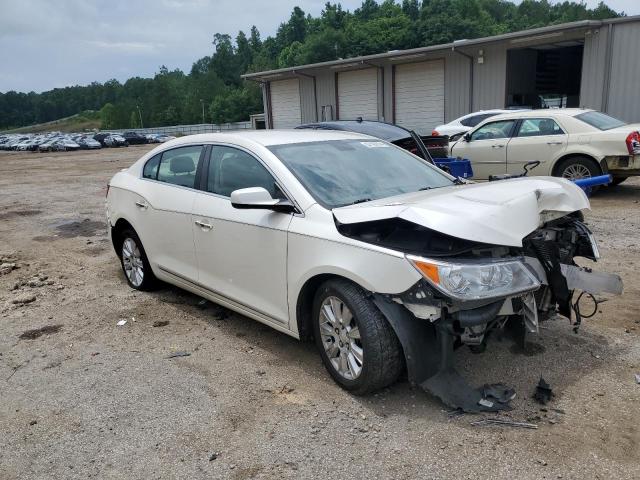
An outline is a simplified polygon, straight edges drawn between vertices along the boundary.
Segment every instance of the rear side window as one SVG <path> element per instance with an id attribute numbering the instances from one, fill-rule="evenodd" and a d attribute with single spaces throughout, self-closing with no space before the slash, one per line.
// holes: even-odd
<path id="1" fill-rule="evenodd" d="M 600 130 L 608 130 L 626 125 L 626 123 L 613 117 L 612 117 L 601 112 L 591 111 L 592 112 L 587 112 L 574 116 L 578 119 Z"/>
<path id="2" fill-rule="evenodd" d="M 520 137 L 544 136 L 553 135 L 559 135 L 564 134 L 563 130 L 560 127 L 553 119 L 524 119 L 521 124 L 517 136 Z"/>
<path id="3" fill-rule="evenodd" d="M 158 167 L 160 162 L 161 154 L 157 154 L 148 161 L 145 165 L 143 171 L 143 178 L 152 179 L 157 179 L 157 175 Z"/>
<path id="4" fill-rule="evenodd" d="M 239 189 L 253 187 L 263 187 L 270 193 L 273 198 L 285 198 L 272 176 L 262 164 L 253 156 L 241 150 L 232 147 L 220 146 L 216 146 L 212 148 L 207 181 L 207 191 L 230 198 L 232 192 Z"/>
<path id="5" fill-rule="evenodd" d="M 194 188 L 197 167 L 203 146 L 189 146 L 177 148 L 163 152 L 160 162 L 157 175 L 157 180 L 171 184 L 190 188 Z"/>
<path id="6" fill-rule="evenodd" d="M 473 116 L 460 121 L 461 124 L 468 127 L 474 127 L 486 119 L 496 115 L 498 115 L 494 113 L 489 113 L 491 114 L 483 114 L 475 115 Z"/>

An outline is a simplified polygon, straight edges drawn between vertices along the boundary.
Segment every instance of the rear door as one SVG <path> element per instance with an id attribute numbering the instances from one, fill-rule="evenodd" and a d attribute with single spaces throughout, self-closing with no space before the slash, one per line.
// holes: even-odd
<path id="1" fill-rule="evenodd" d="M 205 170 L 206 192 L 197 193 L 193 210 L 194 239 L 199 268 L 199 284 L 213 294 L 239 305 L 268 322 L 274 320 L 282 326 L 288 325 L 287 280 L 287 231 L 293 215 L 266 210 L 236 209 L 231 205 L 230 196 L 234 190 L 252 187 L 264 187 L 275 198 L 285 198 L 274 177 L 257 157 L 245 150 L 235 147 L 223 145 L 213 145 Z"/>
<path id="2" fill-rule="evenodd" d="M 516 133 L 507 145 L 507 173 L 514 174 L 522 173 L 524 164 L 531 161 L 539 161 L 542 163 L 532 171 L 531 175 L 551 175 L 551 168 L 556 158 L 560 157 L 567 147 L 568 137 L 561 127 L 552 118 L 526 118 L 521 120 Z"/>
<path id="3" fill-rule="evenodd" d="M 131 200 L 135 206 L 133 223 L 140 236 L 148 256 L 153 265 L 165 273 L 196 281 L 198 273 L 193 240 L 191 213 L 196 195 L 195 184 L 203 157 L 204 147 L 200 145 L 191 145 L 167 150 L 151 159 L 145 164 L 141 186 L 136 197 Z"/>
<path id="4" fill-rule="evenodd" d="M 452 156 L 458 156 L 471 160 L 474 179 L 486 179 L 491 175 L 505 174 L 507 169 L 507 147 L 516 124 L 517 120 L 500 120 L 486 123 L 471 133 L 470 142 L 462 138 L 451 148 Z"/>

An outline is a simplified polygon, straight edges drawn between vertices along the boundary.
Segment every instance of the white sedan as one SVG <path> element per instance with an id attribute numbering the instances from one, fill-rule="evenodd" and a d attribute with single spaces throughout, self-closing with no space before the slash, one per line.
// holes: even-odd
<path id="1" fill-rule="evenodd" d="M 495 116 L 483 122 L 450 147 L 451 155 L 466 158 L 471 161 L 475 179 L 486 179 L 491 175 L 520 174 L 525 163 L 538 160 L 541 164 L 532 171 L 532 175 L 551 175 L 572 179 L 577 179 L 611 173 L 616 184 L 631 176 L 640 175 L 640 125 L 629 124 L 597 111 L 581 109 L 548 109 L 542 110 L 523 111 Z"/>
<path id="2" fill-rule="evenodd" d="M 458 118 L 446 124 L 439 125 L 433 129 L 432 134 L 434 136 L 441 136 L 445 135 L 451 137 L 453 141 L 461 135 L 471 130 L 486 119 L 500 114 L 513 113 L 515 110 L 497 109 L 492 109 L 490 110 L 483 110 L 471 113 Z"/>
<path id="3" fill-rule="evenodd" d="M 359 395 L 393 384 L 406 366 L 410 380 L 438 396 L 447 404 L 469 410 L 505 408 L 514 392 L 506 388 L 470 388 L 452 367 L 452 354 L 455 341 L 481 350 L 490 331 L 503 328 L 508 321 L 524 321 L 530 332 L 537 332 L 538 323 L 559 311 L 571 316 L 573 289 L 621 292 L 619 277 L 576 268 L 572 261 L 574 254 L 597 260 L 598 254 L 592 234 L 579 220 L 581 210 L 590 206 L 581 189 L 561 178 L 526 178 L 481 184 L 463 184 L 405 150 L 369 136 L 349 132 L 296 130 L 193 135 L 166 142 L 111 179 L 107 195 L 107 213 L 110 235 L 127 281 L 133 289 L 149 290 L 159 279 L 190 291 L 299 339 L 314 338 L 325 366 L 338 384 Z"/>

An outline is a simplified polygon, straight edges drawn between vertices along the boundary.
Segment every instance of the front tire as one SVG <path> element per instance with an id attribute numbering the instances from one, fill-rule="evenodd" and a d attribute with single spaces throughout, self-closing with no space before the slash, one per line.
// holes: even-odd
<path id="1" fill-rule="evenodd" d="M 119 255 L 121 262 L 121 266 L 128 284 L 133 288 L 137 290 L 146 291 L 152 290 L 156 285 L 157 281 L 150 266 L 146 253 L 136 232 L 131 229 L 122 231 L 121 238 Z"/>
<path id="2" fill-rule="evenodd" d="M 335 279 L 323 283 L 317 291 L 313 306 L 313 324 L 315 341 L 325 366 L 334 380 L 343 388 L 357 395 L 363 395 L 383 388 L 395 382 L 403 370 L 404 365 L 402 348 L 392 328 L 363 289 L 347 280 Z"/>

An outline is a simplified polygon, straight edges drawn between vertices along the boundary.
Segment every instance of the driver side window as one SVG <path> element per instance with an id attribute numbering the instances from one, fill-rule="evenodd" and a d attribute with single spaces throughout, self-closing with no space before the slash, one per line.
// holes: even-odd
<path id="1" fill-rule="evenodd" d="M 275 180 L 263 165 L 253 156 L 239 149 L 225 146 L 212 146 L 207 181 L 207 191 L 230 198 L 232 192 L 239 189 L 254 187 L 263 187 L 270 193 L 273 198 L 282 199 L 286 198 L 278 186 Z"/>
<path id="2" fill-rule="evenodd" d="M 516 120 L 504 120 L 502 121 L 491 122 L 484 125 L 474 132 L 471 137 L 471 141 L 478 140 L 497 139 L 508 138 L 510 137 Z"/>

